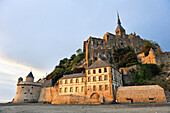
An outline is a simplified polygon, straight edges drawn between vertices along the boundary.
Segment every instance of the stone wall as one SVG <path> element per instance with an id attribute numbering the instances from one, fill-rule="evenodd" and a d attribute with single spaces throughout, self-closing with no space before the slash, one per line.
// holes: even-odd
<path id="1" fill-rule="evenodd" d="M 43 103 L 45 102 L 50 103 L 53 101 L 53 96 L 56 95 L 57 95 L 57 88 L 53 87 L 45 87 L 41 89 L 40 98 L 39 96 L 38 102 Z"/>
<path id="2" fill-rule="evenodd" d="M 39 94 L 40 96 L 41 85 L 40 83 L 30 82 L 23 81 L 19 83 L 18 82 L 17 87 L 16 95 L 13 102 L 14 103 L 25 103 L 38 102 Z"/>
<path id="3" fill-rule="evenodd" d="M 166 98 L 165 96 L 164 89 L 157 85 L 147 85 L 145 86 L 136 86 L 120 87 L 118 89 L 117 94 L 116 98 L 117 97 L 118 102 L 123 103 L 136 103 L 140 102 L 144 103 L 155 102 L 157 103 L 166 102 Z"/>

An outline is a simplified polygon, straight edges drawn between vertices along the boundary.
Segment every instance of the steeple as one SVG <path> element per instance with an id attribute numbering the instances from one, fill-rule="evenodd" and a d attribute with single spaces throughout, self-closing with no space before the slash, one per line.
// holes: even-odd
<path id="1" fill-rule="evenodd" d="M 117 24 L 118 24 L 116 29 L 115 32 L 116 35 L 121 36 L 125 34 L 125 30 L 121 25 L 120 18 L 119 17 L 119 13 L 117 11 L 117 16 L 118 20 Z"/>
<path id="2" fill-rule="evenodd" d="M 118 23 L 116 24 L 121 24 L 118 11 L 117 12 Z"/>

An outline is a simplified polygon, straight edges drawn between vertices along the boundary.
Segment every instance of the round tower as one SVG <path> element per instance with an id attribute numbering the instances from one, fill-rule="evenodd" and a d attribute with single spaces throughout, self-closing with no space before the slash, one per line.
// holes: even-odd
<path id="1" fill-rule="evenodd" d="M 17 87 L 16 95 L 13 101 L 13 103 L 25 103 L 38 102 L 39 97 L 42 85 L 42 83 L 36 82 L 34 82 L 34 78 L 32 72 L 30 72 L 26 77 L 26 81 L 23 81 L 22 77 L 21 76 L 18 80 Z"/>
<path id="2" fill-rule="evenodd" d="M 26 81 L 29 82 L 34 82 L 34 77 L 31 71 L 26 77 Z"/>

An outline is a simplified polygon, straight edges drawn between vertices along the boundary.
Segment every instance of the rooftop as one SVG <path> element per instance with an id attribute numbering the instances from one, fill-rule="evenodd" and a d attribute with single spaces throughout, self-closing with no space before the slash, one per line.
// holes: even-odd
<path id="1" fill-rule="evenodd" d="M 92 65 L 87 68 L 88 69 L 92 69 L 96 68 L 105 67 L 111 66 L 111 64 L 106 63 L 102 60 L 99 58 L 99 59 L 95 61 Z"/>
<path id="2" fill-rule="evenodd" d="M 30 77 L 34 78 L 33 74 L 32 73 L 31 71 L 27 76 L 28 77 Z"/>
<path id="3" fill-rule="evenodd" d="M 67 79 L 72 78 L 85 77 L 85 74 L 79 73 L 77 73 L 75 74 L 63 75 L 64 76 L 60 79 Z"/>

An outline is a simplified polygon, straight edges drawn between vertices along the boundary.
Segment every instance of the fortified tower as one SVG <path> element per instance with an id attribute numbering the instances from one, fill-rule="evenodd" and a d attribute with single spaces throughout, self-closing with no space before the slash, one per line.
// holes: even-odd
<path id="1" fill-rule="evenodd" d="M 26 77 L 26 81 L 23 81 L 23 78 L 21 77 L 18 79 L 17 88 L 16 96 L 15 97 L 13 103 L 25 103 L 38 102 L 39 97 L 42 85 L 42 83 L 34 82 L 34 77 L 31 71 Z"/>

